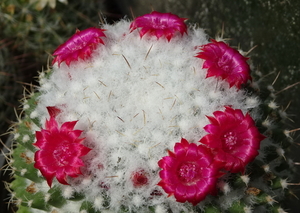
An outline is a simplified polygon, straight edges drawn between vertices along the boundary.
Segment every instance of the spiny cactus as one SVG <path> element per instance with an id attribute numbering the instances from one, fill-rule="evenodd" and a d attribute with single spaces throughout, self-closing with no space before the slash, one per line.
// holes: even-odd
<path id="1" fill-rule="evenodd" d="M 15 95 L 19 91 L 13 88 L 17 85 L 16 80 L 16 71 L 14 67 L 14 61 L 7 47 L 8 44 L 4 41 L 0 41 L 0 107 L 1 111 L 0 116 L 1 121 L 2 121 L 0 125 L 0 129 L 3 130 L 5 126 L 8 126 L 9 121 L 8 117 L 13 117 L 11 116 L 7 116 L 8 114 L 12 114 L 11 109 L 17 101 L 14 100 Z M 3 91 L 10 91 L 10 95 L 7 94 Z M 9 62 L 5 59 L 10 58 L 11 58 L 10 62 Z M 4 72 L 7 70 L 11 70 L 11 72 Z M 7 129 L 6 127 L 5 132 Z"/>
<path id="2" fill-rule="evenodd" d="M 97 25 L 99 21 L 99 18 L 91 15 L 100 12 L 97 10 L 103 10 L 104 6 L 100 3 L 92 1 L 88 4 L 84 5 L 83 1 L 72 2 L 67 5 L 60 3 L 55 5 L 55 7 L 50 3 L 56 1 L 48 1 L 51 7 L 44 5 L 47 1 L 38 0 L 40 1 L 22 0 L 10 1 L 4 0 L 1 4 L 0 19 L 2 24 L 1 28 L 3 29 L 2 36 L 9 39 L 14 40 L 14 44 L 18 51 L 22 53 L 32 54 L 33 61 L 39 61 L 44 65 L 48 57 L 45 53 L 50 53 L 54 48 L 65 40 L 67 36 L 73 34 L 77 27 L 79 29 L 92 25 Z"/>
<path id="3" fill-rule="evenodd" d="M 293 144 L 291 132 L 282 128 L 288 114 L 275 103 L 276 91 L 272 86 L 264 87 L 261 73 L 250 69 L 247 57 L 221 40 L 209 41 L 203 30 L 193 25 L 186 26 L 185 19 L 169 13 L 151 12 L 132 21 L 122 20 L 114 25 L 104 24 L 101 29 L 93 28 L 76 32 L 70 39 L 55 50 L 52 68 L 40 73 L 39 79 L 40 87 L 29 94 L 23 101 L 23 115 L 15 125 L 14 134 L 15 146 L 11 151 L 9 165 L 13 172 L 14 181 L 9 185 L 12 195 L 11 202 L 17 205 L 20 212 L 153 212 L 158 213 L 175 212 L 246 212 L 285 212 L 285 201 L 293 196 L 289 183 L 295 172 L 294 162 L 287 155 Z"/>

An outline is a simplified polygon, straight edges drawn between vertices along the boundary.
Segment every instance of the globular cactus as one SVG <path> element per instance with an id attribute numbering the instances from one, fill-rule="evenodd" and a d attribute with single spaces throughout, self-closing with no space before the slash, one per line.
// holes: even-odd
<path id="1" fill-rule="evenodd" d="M 293 141 L 288 130 L 282 128 L 287 115 L 275 102 L 275 91 L 270 85 L 265 91 L 261 84 L 261 73 L 250 70 L 247 57 L 221 40 L 209 40 L 203 30 L 194 25 L 186 25 L 185 19 L 170 13 L 160 13 L 155 11 L 131 21 L 122 20 L 112 25 L 104 24 L 100 28 L 91 28 L 77 32 L 67 41 L 55 50 L 52 68 L 40 73 L 39 79 L 40 87 L 29 94 L 23 101 L 23 115 L 16 124 L 13 133 L 16 146 L 11 150 L 9 163 L 15 179 L 9 185 L 11 192 L 11 202 L 17 205 L 19 212 L 89 212 L 153 212 L 157 213 L 178 212 L 246 212 L 286 212 L 285 200 L 294 195 L 289 186 L 295 172 L 294 162 L 287 155 Z"/>

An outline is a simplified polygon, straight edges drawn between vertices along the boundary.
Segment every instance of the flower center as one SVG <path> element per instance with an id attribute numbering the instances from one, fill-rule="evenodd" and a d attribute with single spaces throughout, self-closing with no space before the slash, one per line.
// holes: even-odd
<path id="1" fill-rule="evenodd" d="M 169 24 L 167 20 L 155 19 L 154 19 L 151 26 L 155 29 L 165 29 L 169 27 Z"/>
<path id="2" fill-rule="evenodd" d="M 152 26 L 155 30 L 156 29 L 162 30 L 167 28 L 168 27 L 167 23 L 159 20 L 154 20 Z"/>
<path id="3" fill-rule="evenodd" d="M 69 164 L 68 160 L 70 156 L 72 156 L 73 153 L 69 143 L 66 141 L 62 141 L 62 143 L 55 149 L 53 153 L 54 157 L 57 162 L 59 166 L 64 166 Z"/>
<path id="4" fill-rule="evenodd" d="M 237 138 L 235 134 L 232 132 L 228 132 L 224 134 L 222 139 L 223 143 L 223 149 L 228 150 L 226 151 L 231 151 L 229 150 L 233 149 L 237 142 Z"/>
<path id="5" fill-rule="evenodd" d="M 199 174 L 198 176 L 199 171 L 199 167 L 193 163 L 189 162 L 184 162 L 179 168 L 177 172 L 179 179 L 183 182 L 190 185 L 194 183 L 199 179 Z"/>
<path id="6" fill-rule="evenodd" d="M 227 72 L 230 72 L 231 68 L 231 63 L 230 65 L 228 57 L 223 55 L 222 58 L 221 56 L 217 62 L 217 65 L 223 70 Z"/>

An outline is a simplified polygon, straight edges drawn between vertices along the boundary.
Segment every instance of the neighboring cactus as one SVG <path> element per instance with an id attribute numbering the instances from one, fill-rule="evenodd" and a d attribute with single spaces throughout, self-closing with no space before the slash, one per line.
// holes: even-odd
<path id="1" fill-rule="evenodd" d="M 47 54 L 51 53 L 55 47 L 61 43 L 77 29 L 85 28 L 91 25 L 97 25 L 99 21 L 99 17 L 95 16 L 99 11 L 105 9 L 101 2 L 94 1 L 90 1 L 88 5 L 81 1 L 71 2 L 67 5 L 61 3 L 54 5 L 50 3 L 57 0 L 46 1 L 42 0 L 17 0 L 15 1 L 5 0 L 1 2 L 0 16 L 2 33 L 1 37 L 6 38 L 10 41 L 14 41 L 15 51 L 30 56 L 32 62 L 38 62 L 44 65 L 48 58 Z M 67 1 L 59 1 L 62 2 L 67 3 Z M 49 7 L 47 4 L 44 3 L 49 3 Z"/>
<path id="2" fill-rule="evenodd" d="M 12 56 L 9 51 L 9 47 L 8 49 L 7 46 L 12 44 L 8 44 L 4 41 L 0 41 L 0 118 L 1 122 L 0 126 L 0 130 L 3 130 L 3 132 L 7 132 L 7 127 L 10 121 L 9 118 L 12 119 L 13 117 L 13 106 L 14 106 L 19 103 L 18 102 L 17 100 L 14 100 L 16 96 L 20 94 L 23 91 L 16 88 L 17 83 L 16 78 L 16 76 L 17 72 L 14 66 L 15 61 L 14 60 L 11 56 Z M 7 61 L 8 58 L 11 58 L 11 60 Z M 10 73 L 5 71 L 10 70 Z M 4 91 L 9 91 L 9 93 L 8 93 Z"/>
<path id="3" fill-rule="evenodd" d="M 11 150 L 9 163 L 15 179 L 9 186 L 12 191 L 11 202 L 17 205 L 19 212 L 79 212 L 83 213 L 102 212 L 153 212 L 157 213 L 178 212 L 246 212 L 284 212 L 286 200 L 293 196 L 289 181 L 295 173 L 294 163 L 287 155 L 294 142 L 289 131 L 282 128 L 288 114 L 275 103 L 275 91 L 273 87 L 261 88 L 261 73 L 250 70 L 246 57 L 220 40 L 209 42 L 203 30 L 193 26 L 186 26 L 183 19 L 175 15 L 153 12 L 132 21 L 122 20 L 114 25 L 102 24 L 102 29 L 92 28 L 76 32 L 69 40 L 54 51 L 53 67 L 41 73 L 39 77 L 40 87 L 23 99 L 23 115 L 16 124 L 13 132 L 16 146 Z"/>

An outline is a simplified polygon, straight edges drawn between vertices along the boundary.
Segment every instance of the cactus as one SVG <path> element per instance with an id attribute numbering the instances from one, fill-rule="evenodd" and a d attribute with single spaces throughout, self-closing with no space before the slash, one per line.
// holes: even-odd
<path id="1" fill-rule="evenodd" d="M 7 63 L 6 59 L 11 57 L 11 55 L 8 48 L 7 49 L 7 45 L 10 45 L 4 42 L 6 41 L 0 41 L 0 95 L 0 107 L 1 111 L 0 116 L 1 121 L 0 128 L 1 130 L 5 128 L 9 122 L 8 118 L 13 116 L 9 116 L 7 115 L 12 114 L 12 106 L 16 106 L 15 105 L 17 101 L 13 99 L 17 94 L 22 92 L 22 90 L 16 90 L 15 87 L 17 83 L 16 82 L 16 73 L 17 73 L 14 66 L 13 67 L 14 62 L 12 58 L 9 63 L 8 61 Z M 10 91 L 10 94 L 7 94 L 3 91 Z M 10 70 L 10 72 L 5 72 L 6 70 Z M 7 130 L 6 128 L 5 131 Z"/>
<path id="2" fill-rule="evenodd" d="M 221 39 L 209 41 L 203 29 L 191 24 L 186 26 L 185 19 L 169 13 L 154 12 L 131 20 L 122 20 L 113 25 L 103 24 L 100 29 L 94 28 L 78 31 L 68 40 L 54 51 L 53 66 L 39 75 L 40 86 L 28 94 L 22 101 L 23 112 L 13 130 L 15 146 L 8 155 L 14 179 L 9 185 L 11 192 L 11 202 L 18 206 L 18 212 L 152 212 L 158 213 L 176 212 L 285 212 L 285 201 L 294 195 L 290 183 L 295 173 L 294 161 L 288 158 L 288 152 L 293 146 L 292 131 L 283 129 L 288 114 L 275 103 L 276 90 L 271 86 L 264 87 L 263 77 L 259 71 L 251 70 L 246 55 L 240 50 L 233 49 Z"/>

